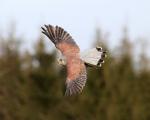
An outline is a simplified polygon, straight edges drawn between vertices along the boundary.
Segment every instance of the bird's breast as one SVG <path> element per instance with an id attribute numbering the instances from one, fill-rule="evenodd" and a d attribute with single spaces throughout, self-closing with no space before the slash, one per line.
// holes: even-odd
<path id="1" fill-rule="evenodd" d="M 83 62 L 80 58 L 73 57 L 68 59 L 67 60 L 67 75 L 68 73 L 67 78 L 69 80 L 73 80 L 77 78 L 79 76 L 82 71 L 84 67 L 84 63 Z"/>

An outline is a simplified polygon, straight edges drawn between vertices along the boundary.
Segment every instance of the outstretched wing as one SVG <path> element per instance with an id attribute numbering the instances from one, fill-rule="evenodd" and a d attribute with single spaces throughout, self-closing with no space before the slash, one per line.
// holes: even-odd
<path id="1" fill-rule="evenodd" d="M 76 43 L 75 42 L 69 34 L 62 28 L 57 26 L 55 27 L 51 25 L 45 25 L 45 29 L 43 26 L 42 29 L 43 30 L 42 33 L 44 34 L 55 44 L 56 48 L 60 50 L 63 55 L 65 56 L 67 64 L 67 75 L 66 86 L 66 90 L 65 95 L 69 96 L 70 95 L 74 94 L 79 93 L 81 92 L 86 82 L 87 77 L 86 74 L 86 69 L 84 63 L 80 58 L 80 53 L 79 55 L 80 50 Z"/>

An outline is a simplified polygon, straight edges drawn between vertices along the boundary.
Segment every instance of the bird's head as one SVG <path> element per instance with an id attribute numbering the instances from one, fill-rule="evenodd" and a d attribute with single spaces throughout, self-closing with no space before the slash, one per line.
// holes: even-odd
<path id="1" fill-rule="evenodd" d="M 66 65 L 66 61 L 62 58 L 58 58 L 57 61 L 59 65 L 65 66 Z"/>

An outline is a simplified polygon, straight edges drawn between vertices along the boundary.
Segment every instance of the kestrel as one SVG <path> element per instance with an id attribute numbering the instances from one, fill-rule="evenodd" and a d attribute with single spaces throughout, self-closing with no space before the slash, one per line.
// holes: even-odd
<path id="1" fill-rule="evenodd" d="M 103 58 L 107 55 L 105 55 L 106 52 L 101 50 L 103 49 L 101 47 L 97 47 L 92 49 L 88 51 L 83 54 L 80 54 L 80 49 L 68 32 L 67 32 L 62 28 L 58 26 L 46 25 L 44 26 L 46 27 L 41 27 L 42 29 L 42 33 L 46 35 L 54 44 L 57 49 L 60 50 L 64 58 L 59 59 L 59 61 L 58 62 L 63 65 L 66 65 L 67 69 L 66 88 L 65 96 L 70 96 L 74 94 L 81 93 L 82 90 L 85 85 L 87 78 L 86 66 L 96 66 L 100 67 L 102 62 L 104 62 Z"/>

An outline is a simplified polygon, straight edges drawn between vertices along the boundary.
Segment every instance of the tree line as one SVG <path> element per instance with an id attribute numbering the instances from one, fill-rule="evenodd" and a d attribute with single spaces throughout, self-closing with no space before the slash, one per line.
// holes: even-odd
<path id="1" fill-rule="evenodd" d="M 47 47 L 45 44 L 45 39 L 41 36 L 37 39 L 35 44 L 33 45 L 35 48 L 34 52 L 30 52 L 30 50 L 27 50 L 21 53 L 21 48 L 22 44 L 19 44 L 21 40 L 16 37 L 16 35 L 10 35 L 7 37 L 0 37 L 0 120 L 150 120 L 150 78 L 149 59 L 145 53 L 146 52 L 141 52 L 138 58 L 138 62 L 136 62 L 135 58 L 133 46 L 135 46 L 131 41 L 129 37 L 124 30 L 119 46 L 114 49 L 110 49 L 109 44 L 105 42 L 105 38 L 98 29 L 95 32 L 96 36 L 93 40 L 93 47 L 98 44 L 104 47 L 107 51 L 108 56 L 105 61 L 101 68 L 87 68 L 88 75 L 88 79 L 85 88 L 81 94 L 69 97 L 64 97 L 65 88 L 66 68 L 58 65 L 56 61 L 57 57 L 57 51 L 55 50 L 47 51 Z"/>

